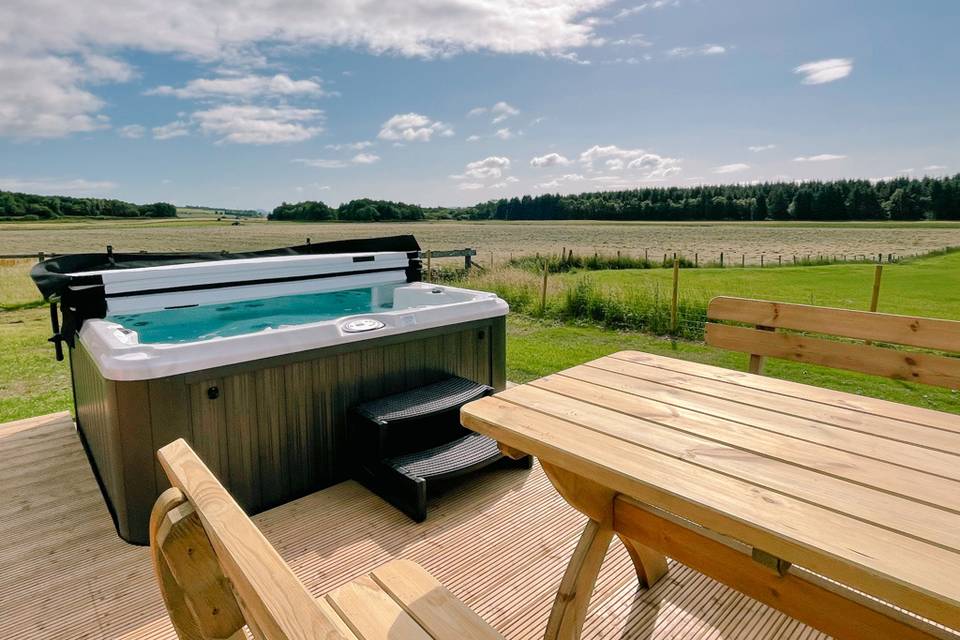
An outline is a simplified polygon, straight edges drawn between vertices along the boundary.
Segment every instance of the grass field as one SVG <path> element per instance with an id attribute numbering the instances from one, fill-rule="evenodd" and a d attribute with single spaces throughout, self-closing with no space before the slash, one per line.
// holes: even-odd
<path id="1" fill-rule="evenodd" d="M 509 224 L 307 225 L 252 222 L 233 228 L 216 221 L 121 222 L 118 229 L 102 223 L 69 222 L 50 225 L 0 225 L 5 252 L 97 249 L 108 240 L 119 250 L 123 241 L 154 249 L 214 248 L 218 239 L 227 237 L 261 247 L 298 241 L 292 234 L 319 229 L 349 236 L 412 232 L 428 247 L 485 246 L 476 241 L 483 232 L 488 242 L 505 242 L 499 234 L 513 232 L 513 246 L 535 251 L 538 225 Z M 67 364 L 55 362 L 49 336 L 48 314 L 45 308 L 1 309 L 37 302 L 38 295 L 27 275 L 32 261 L 0 261 L 0 422 L 72 407 Z M 745 368 L 746 357 L 717 350 L 696 342 L 662 338 L 639 332 L 604 329 L 573 317 L 558 323 L 559 312 L 540 320 L 515 312 L 508 323 L 508 378 L 521 382 L 618 350 L 637 349 L 736 368 Z M 867 309 L 875 268 L 868 264 L 842 264 L 818 267 L 691 269 L 681 271 L 681 298 L 697 323 L 702 321 L 702 306 L 713 296 L 722 294 Z M 960 319 L 960 252 L 884 266 L 880 311 Z M 960 395 L 956 392 L 788 363 L 770 362 L 769 375 L 960 413 Z M 548 308 L 560 308 L 569 291 L 585 280 L 600 298 L 657 299 L 661 305 L 669 299 L 671 270 L 650 269 L 572 273 L 550 276 Z M 741 234 L 745 242 L 764 233 L 766 238 L 786 237 L 777 234 L 829 234 L 834 227 L 763 225 L 598 225 L 563 224 L 556 230 L 568 247 L 576 247 L 577 233 L 613 242 L 618 235 L 669 230 L 681 236 L 688 230 L 719 246 L 728 233 Z M 540 276 L 520 269 L 499 267 L 469 279 L 470 286 L 504 292 L 514 302 L 515 310 L 536 312 L 539 299 Z M 870 235 L 877 231 L 889 234 L 904 231 L 915 243 L 926 237 L 930 248 L 960 244 L 960 226 L 894 226 L 858 225 L 840 231 Z M 422 234 L 418 229 L 427 229 L 439 235 Z M 159 247 L 149 242 L 170 242 Z M 520 295 L 526 304 L 515 304 Z M 314 241 L 328 236 L 312 235 Z"/>
<path id="2" fill-rule="evenodd" d="M 0 223 L 0 238 L 4 253 L 103 251 L 108 243 L 118 251 L 246 250 L 303 243 L 307 237 L 314 241 L 413 233 L 425 249 L 477 248 L 479 263 L 503 262 L 512 254 L 559 253 L 564 247 L 580 254 L 597 252 L 641 256 L 646 252 L 653 259 L 675 252 L 692 257 L 696 252 L 704 262 L 716 260 L 723 251 L 728 261 L 738 262 L 744 254 L 748 264 L 759 263 L 761 252 L 771 259 L 776 255 L 791 256 L 886 254 L 908 255 L 960 244 L 960 223 L 855 223 L 833 224 L 791 223 L 627 223 L 584 222 L 432 222 L 349 224 L 345 223 L 295 223 L 245 219 L 237 227 L 230 220 L 186 219 L 170 220 L 62 220 L 46 223 Z"/>
<path id="3" fill-rule="evenodd" d="M 727 352 L 698 343 L 661 338 L 637 332 L 613 331 L 590 326 L 571 326 L 513 314 L 508 321 L 507 376 L 511 381 L 524 382 L 614 352 L 627 349 L 644 351 L 736 369 L 746 369 L 746 358 L 743 354 Z M 49 332 L 47 313 L 43 308 L 0 313 L 0 422 L 72 409 L 68 364 L 54 360 L 52 347 L 46 342 Z M 960 413 L 960 396 L 957 392 L 799 364 L 771 360 L 766 368 L 769 375 L 859 394 L 873 396 L 935 409 Z"/>

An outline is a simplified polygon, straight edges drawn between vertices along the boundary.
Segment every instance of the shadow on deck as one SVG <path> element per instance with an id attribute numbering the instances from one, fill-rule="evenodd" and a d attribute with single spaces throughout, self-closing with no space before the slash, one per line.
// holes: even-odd
<path id="1" fill-rule="evenodd" d="M 253 519 L 313 594 L 321 594 L 399 555 L 418 562 L 508 638 L 541 638 L 558 583 L 585 520 L 557 495 L 537 465 L 532 471 L 493 470 L 471 478 L 430 501 L 429 519 L 419 526 L 354 482 L 346 482 L 260 514 Z M 68 413 L 0 425 L 0 623 L 4 638 L 174 638 L 155 584 L 147 548 L 128 545 L 117 536 Z M 584 632 L 584 638 L 821 638 L 820 633 L 680 565 L 671 563 L 671 573 L 650 591 L 638 591 L 630 560 L 616 539 L 600 576 Z"/>

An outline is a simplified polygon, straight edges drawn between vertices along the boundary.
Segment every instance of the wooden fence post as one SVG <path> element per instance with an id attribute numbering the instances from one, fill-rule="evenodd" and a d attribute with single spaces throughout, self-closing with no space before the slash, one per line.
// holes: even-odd
<path id="1" fill-rule="evenodd" d="M 694 263 L 695 261 L 695 267 L 697 267 L 699 266 L 698 253 L 695 253 L 695 258 Z"/>
<path id="2" fill-rule="evenodd" d="M 741 254 L 741 267 L 745 267 L 745 254 Z"/>
<path id="3" fill-rule="evenodd" d="M 38 262 L 43 262 L 45 259 L 45 252 L 43 251 L 39 251 L 38 254 Z"/>
<path id="4" fill-rule="evenodd" d="M 431 276 L 431 272 L 432 250 L 428 250 L 427 253 L 427 268 L 428 278 L 432 277 Z"/>
<path id="5" fill-rule="evenodd" d="M 545 314 L 546 299 L 547 291 L 547 286 L 549 267 L 549 262 L 546 260 L 544 260 L 543 277 L 542 281 L 541 298 L 541 315 Z"/>
<path id="6" fill-rule="evenodd" d="M 760 265 L 762 269 L 764 266 L 765 257 L 764 254 L 761 254 L 760 257 Z"/>
<path id="7" fill-rule="evenodd" d="M 875 268 L 875 273 L 870 305 L 870 311 L 875 312 L 877 311 L 883 266 L 879 264 Z"/>
<path id="8" fill-rule="evenodd" d="M 723 268 L 724 266 L 724 254 L 722 251 L 720 254 L 720 268 Z"/>
<path id="9" fill-rule="evenodd" d="M 673 282 L 671 308 L 671 330 L 673 334 L 676 334 L 678 326 L 678 296 L 679 274 L 679 260 L 674 257 L 673 266 Z"/>
<path id="10" fill-rule="evenodd" d="M 464 268 L 468 273 L 472 265 L 472 257 L 470 254 L 470 248 L 465 249 L 466 252 L 464 256 Z"/>

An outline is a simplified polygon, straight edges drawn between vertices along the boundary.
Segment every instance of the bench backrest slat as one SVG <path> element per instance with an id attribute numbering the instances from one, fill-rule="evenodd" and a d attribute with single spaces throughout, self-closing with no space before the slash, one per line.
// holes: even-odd
<path id="1" fill-rule="evenodd" d="M 158 458 L 171 483 L 188 502 L 189 516 L 195 514 L 203 528 L 201 534 L 194 544 L 210 544 L 223 574 L 230 584 L 248 627 L 256 637 L 270 640 L 319 638 L 342 639 L 343 635 L 274 548 L 185 441 L 180 439 L 160 449 Z M 175 512 L 168 504 L 167 513 L 155 513 L 157 522 L 152 522 L 152 536 L 162 532 L 162 520 Z M 222 599 L 224 594 L 214 594 Z"/>
<path id="2" fill-rule="evenodd" d="M 713 346 L 745 352 L 751 355 L 751 372 L 762 373 L 763 357 L 775 357 L 960 390 L 960 358 L 924 352 L 875 346 L 872 341 L 951 353 L 960 352 L 960 322 L 954 321 L 728 297 L 711 299 L 707 312 L 708 320 L 728 321 L 754 325 L 750 328 L 707 322 L 706 342 Z M 835 341 L 807 335 L 777 332 L 776 328 L 866 341 L 866 343 Z"/>
<path id="3" fill-rule="evenodd" d="M 849 338 L 875 341 L 949 352 L 960 352 L 960 322 L 956 321 L 889 314 L 730 297 L 717 297 L 710 301 L 707 314 L 709 319 L 731 321 L 762 326 L 820 333 Z"/>

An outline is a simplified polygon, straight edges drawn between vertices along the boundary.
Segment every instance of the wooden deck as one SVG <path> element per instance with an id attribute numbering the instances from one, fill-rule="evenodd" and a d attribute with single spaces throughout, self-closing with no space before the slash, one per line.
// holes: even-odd
<path id="1" fill-rule="evenodd" d="M 403 556 L 420 563 L 508 638 L 542 638 L 553 597 L 584 520 L 555 493 L 538 466 L 532 471 L 491 471 L 453 488 L 430 503 L 430 519 L 418 526 L 354 482 L 344 483 L 258 515 L 254 520 L 312 592 L 319 595 L 390 559 Z M 128 545 L 118 538 L 68 413 L 0 425 L 0 629 L 4 638 L 174 638 L 153 579 L 147 548 Z M 823 638 L 822 634 L 679 565 L 650 591 L 638 591 L 632 566 L 624 549 L 617 542 L 602 570 L 585 629 L 584 638 L 713 638 Z"/>

